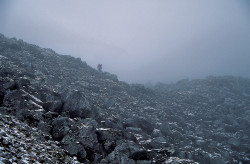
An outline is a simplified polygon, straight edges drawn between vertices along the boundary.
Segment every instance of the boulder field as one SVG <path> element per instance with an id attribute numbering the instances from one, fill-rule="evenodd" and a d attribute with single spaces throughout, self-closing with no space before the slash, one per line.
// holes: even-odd
<path id="1" fill-rule="evenodd" d="M 245 78 L 228 76 L 215 77 L 211 76 L 204 79 L 190 80 L 185 79 L 172 84 L 166 84 L 160 83 L 149 87 L 139 84 L 130 84 L 118 80 L 117 76 L 106 72 L 101 72 L 92 68 L 79 58 L 75 58 L 67 55 L 60 55 L 52 50 L 39 47 L 14 38 L 10 39 L 0 35 L 0 158 L 0 163 L 63 163 L 140 164 L 163 163 L 173 164 L 178 163 L 182 164 L 201 163 L 207 164 L 236 163 L 250 163 L 250 80 Z"/>

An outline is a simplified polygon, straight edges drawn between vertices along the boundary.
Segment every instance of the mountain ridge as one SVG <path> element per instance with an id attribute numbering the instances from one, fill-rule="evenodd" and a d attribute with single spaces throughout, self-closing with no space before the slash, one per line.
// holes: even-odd
<path id="1" fill-rule="evenodd" d="M 175 162 L 184 163 L 226 163 L 249 162 L 249 149 L 250 145 L 249 138 L 249 111 L 250 79 L 229 76 L 219 77 L 211 76 L 201 80 L 183 80 L 173 84 L 159 84 L 150 88 L 137 84 L 129 84 L 119 81 L 116 76 L 106 72 L 99 72 L 89 66 L 79 58 L 75 58 L 67 55 L 60 55 L 50 49 L 46 49 L 26 43 L 21 40 L 9 39 L 0 35 L 0 72 L 1 76 L 0 83 L 0 110 L 4 118 L 12 114 L 15 118 L 51 137 L 45 137 L 58 142 L 62 149 L 68 154 L 72 161 L 77 162 L 74 156 L 81 162 L 88 163 L 167 163 Z M 0 154 L 2 161 L 14 160 L 6 157 Z M 2 144 L 3 151 L 8 146 Z"/>

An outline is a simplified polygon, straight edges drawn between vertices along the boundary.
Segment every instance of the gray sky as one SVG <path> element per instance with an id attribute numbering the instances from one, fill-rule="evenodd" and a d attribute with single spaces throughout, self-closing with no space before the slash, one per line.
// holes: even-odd
<path id="1" fill-rule="evenodd" d="M 0 0 L 0 32 L 9 37 L 13 37 L 20 38 L 27 42 L 39 45 L 39 46 L 52 49 L 61 54 L 68 54 L 73 56 L 80 57 L 95 69 L 98 63 L 103 63 L 103 70 L 112 73 L 117 74 L 119 79 L 123 81 L 145 83 L 149 81 L 154 82 L 173 82 L 185 78 L 202 78 L 209 75 L 233 75 L 237 76 L 250 77 L 250 4 L 248 0 L 166 0 L 70 0 Z"/>

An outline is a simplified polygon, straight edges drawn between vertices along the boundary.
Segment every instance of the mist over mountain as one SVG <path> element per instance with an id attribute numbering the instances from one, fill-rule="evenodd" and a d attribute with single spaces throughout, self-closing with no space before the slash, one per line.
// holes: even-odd
<path id="1" fill-rule="evenodd" d="M 120 81 L 115 74 L 96 70 L 80 59 L 67 55 L 61 55 L 50 49 L 42 48 L 14 38 L 9 39 L 0 34 L 0 163 L 99 163 L 104 164 L 111 163 L 132 164 L 173 163 L 190 164 L 205 163 L 209 164 L 232 163 L 250 163 L 250 142 L 249 138 L 250 114 L 250 79 L 231 76 L 210 76 L 203 79 L 190 80 L 186 79 L 170 84 L 160 83 L 146 87 L 141 84 L 130 84 Z"/>
<path id="2" fill-rule="evenodd" d="M 248 0 L 242 0 L 238 1 L 230 0 L 212 0 L 204 2 L 188 1 L 174 1 L 174 2 L 162 0 L 155 1 L 147 0 L 142 0 L 134 1 L 130 0 L 124 1 L 110 0 L 101 2 L 97 1 L 86 1 L 76 0 L 72 2 L 61 0 L 50 1 L 46 0 L 23 0 L 19 1 L 7 0 L 1 0 L 0 3 L 0 32 L 9 37 L 16 37 L 43 47 L 49 47 L 61 54 L 69 54 L 73 56 L 79 57 L 95 69 L 98 63 L 102 63 L 104 70 L 116 74 L 120 80 L 132 83 L 146 83 L 150 81 L 153 83 L 162 82 L 174 82 L 186 78 L 203 78 L 210 75 L 216 75 L 220 76 L 227 75 L 250 77 L 248 60 L 250 62 L 250 20 L 249 13 L 250 9 Z"/>

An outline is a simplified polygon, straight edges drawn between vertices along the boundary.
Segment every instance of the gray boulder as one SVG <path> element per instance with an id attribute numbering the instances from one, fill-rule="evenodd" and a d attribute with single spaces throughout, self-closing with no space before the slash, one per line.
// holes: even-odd
<path id="1" fill-rule="evenodd" d="M 167 136 L 172 134 L 172 132 L 170 128 L 169 123 L 167 121 L 163 122 L 160 126 L 160 131 L 161 131 L 163 135 Z"/>
<path id="2" fill-rule="evenodd" d="M 98 153 L 101 153 L 101 146 L 98 141 L 96 133 L 96 126 L 94 121 L 92 120 L 76 120 L 79 122 L 74 122 L 74 124 L 72 125 L 70 130 L 64 128 L 63 130 L 67 130 L 62 134 L 66 134 L 61 141 L 61 143 L 64 149 L 68 151 L 70 154 L 75 155 L 79 158 L 77 159 L 83 162 L 87 159 L 91 161 L 92 162 L 96 161 L 100 161 Z"/>
<path id="3" fill-rule="evenodd" d="M 84 162 L 86 159 L 86 155 L 87 155 L 85 150 L 83 146 L 78 142 L 74 143 L 73 142 L 71 143 L 63 146 L 63 147 L 69 154 L 69 155 L 73 156 L 77 156 L 77 157 L 80 162 Z"/>
<path id="4" fill-rule="evenodd" d="M 138 118 L 129 118 L 124 121 L 123 126 L 126 127 L 133 127 L 140 128 L 145 132 L 149 134 L 151 134 L 152 133 L 154 129 L 154 125 L 150 122 L 150 120 L 145 119 L 147 118 L 140 117 L 136 117 Z"/>
<path id="5" fill-rule="evenodd" d="M 30 124 L 32 124 L 36 126 L 39 121 L 42 120 L 43 120 L 43 116 L 44 110 L 42 106 L 38 104 L 42 103 L 40 100 L 21 89 L 22 90 L 14 90 L 7 93 L 4 97 L 2 106 L 6 108 L 4 109 L 8 109 L 8 113 L 14 115 L 19 119 L 23 121 L 25 121 Z"/>
<path id="6" fill-rule="evenodd" d="M 66 136 L 68 133 L 70 129 L 72 124 L 73 124 L 72 120 L 67 117 L 59 117 L 55 119 L 54 120 L 52 123 L 52 129 L 51 133 L 54 139 L 58 140 L 62 140 L 64 136 Z"/>
<path id="7" fill-rule="evenodd" d="M 91 114 L 91 105 L 89 101 L 87 100 L 82 91 L 75 90 L 71 90 L 67 92 L 64 95 L 63 99 L 63 103 L 62 112 L 65 111 L 69 111 L 69 114 L 71 118 L 80 117 L 85 118 L 90 116 Z"/>
<path id="8" fill-rule="evenodd" d="M 154 149 L 164 148 L 167 147 L 169 144 L 169 142 L 166 138 L 162 137 L 155 137 L 157 138 L 153 138 L 151 142 L 148 144 Z"/>
<path id="9" fill-rule="evenodd" d="M 143 150 L 143 148 L 139 147 L 139 146 L 132 142 L 126 141 L 118 141 L 117 144 L 118 145 L 114 150 L 113 152 L 108 155 L 105 159 L 100 162 L 103 164 L 110 163 L 114 164 L 113 163 L 127 164 L 128 163 L 135 164 L 135 161 L 133 159 L 129 158 L 138 152 L 144 151 Z"/>
<path id="10" fill-rule="evenodd" d="M 58 100 L 54 101 L 48 101 L 44 103 L 43 102 L 43 106 L 46 111 L 59 112 L 60 112 L 61 108 L 62 108 L 63 104 L 61 100 Z"/>
<path id="11" fill-rule="evenodd" d="M 234 138 L 230 138 L 228 141 L 229 144 L 233 146 L 237 146 L 237 148 L 240 144 L 240 141 L 238 139 Z"/>
<path id="12" fill-rule="evenodd" d="M 10 79 L 9 81 L 3 84 L 3 89 L 6 90 L 11 90 L 16 89 L 16 82 L 14 80 Z"/>

